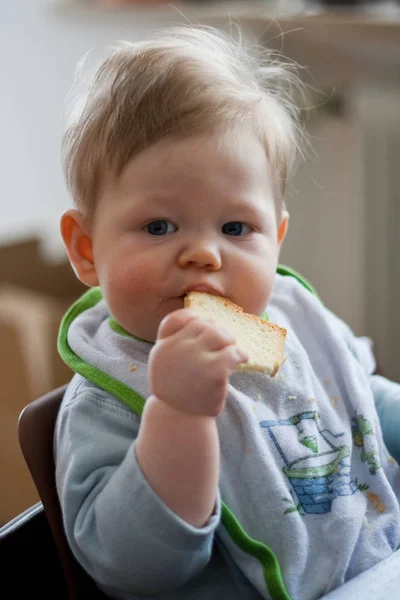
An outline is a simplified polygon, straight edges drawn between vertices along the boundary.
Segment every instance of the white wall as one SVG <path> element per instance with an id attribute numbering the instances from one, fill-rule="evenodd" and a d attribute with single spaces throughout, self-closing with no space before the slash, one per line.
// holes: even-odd
<path id="1" fill-rule="evenodd" d="M 288 206 L 291 217 L 289 223 L 289 233 L 281 253 L 281 262 L 288 264 L 307 277 L 316 288 L 325 304 L 351 325 L 358 334 L 365 333 L 366 316 L 365 311 L 365 205 L 362 195 L 362 174 L 359 163 L 360 157 L 359 130 L 357 120 L 352 114 L 342 117 L 322 113 L 310 122 L 310 138 L 313 148 L 308 154 L 308 159 L 301 164 L 294 178 L 293 189 L 289 190 Z"/>
<path id="2" fill-rule="evenodd" d="M 134 39 L 162 24 L 158 19 L 142 14 L 105 12 L 97 16 L 92 12 L 75 15 L 72 11 L 62 10 L 52 6 L 50 0 L 0 0 L 0 71 L 1 75 L 0 94 L 0 175 L 1 179 L 0 214 L 0 241 L 38 232 L 43 235 L 46 246 L 59 253 L 61 249 L 58 227 L 60 212 L 71 205 L 65 190 L 60 163 L 60 148 L 65 98 L 72 82 L 76 62 L 86 51 L 118 39 Z M 170 18 L 176 22 L 180 20 L 179 15 L 171 9 Z"/>

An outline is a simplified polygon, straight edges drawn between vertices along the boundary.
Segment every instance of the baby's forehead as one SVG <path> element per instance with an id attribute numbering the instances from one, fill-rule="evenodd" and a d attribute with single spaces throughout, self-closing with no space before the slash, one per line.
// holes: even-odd
<path id="1" fill-rule="evenodd" d="M 144 180 L 150 185 L 167 184 L 178 188 L 187 181 L 201 185 L 209 185 L 223 181 L 228 188 L 231 181 L 239 185 L 245 185 L 248 181 L 263 179 L 272 176 L 271 169 L 265 149 L 260 141 L 250 129 L 239 133 L 235 132 L 217 135 L 212 132 L 193 135 L 185 138 L 165 138 L 147 148 L 132 158 L 125 167 L 121 176 L 121 181 L 126 180 L 128 184 L 134 179 L 137 185 Z"/>

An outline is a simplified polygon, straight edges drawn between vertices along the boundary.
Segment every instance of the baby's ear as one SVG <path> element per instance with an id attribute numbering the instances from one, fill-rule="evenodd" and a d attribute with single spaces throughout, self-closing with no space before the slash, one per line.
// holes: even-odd
<path id="1" fill-rule="evenodd" d="M 84 219 L 80 212 L 74 209 L 69 209 L 62 215 L 60 225 L 61 233 L 71 265 L 80 281 L 90 287 L 94 287 L 99 285 L 93 258 L 92 247 L 92 240 Z"/>
<path id="2" fill-rule="evenodd" d="M 280 223 L 278 227 L 278 243 L 280 247 L 286 236 L 288 228 L 289 216 L 289 212 L 285 209 L 283 209 L 281 215 L 281 219 Z"/>

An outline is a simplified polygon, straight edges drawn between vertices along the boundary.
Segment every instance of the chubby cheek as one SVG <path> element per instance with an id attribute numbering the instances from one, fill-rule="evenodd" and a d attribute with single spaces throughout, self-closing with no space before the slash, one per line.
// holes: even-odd
<path id="1" fill-rule="evenodd" d="M 242 271 L 242 277 L 237 279 L 241 289 L 237 291 L 242 297 L 241 305 L 246 312 L 260 316 L 266 309 L 273 288 L 277 263 L 275 259 L 265 257 L 261 260 L 255 261 Z"/>
<path id="2" fill-rule="evenodd" d="M 110 310 L 113 315 L 125 328 L 130 329 L 137 317 L 141 318 L 141 314 L 151 303 L 151 299 L 154 299 L 156 294 L 155 290 L 157 278 L 146 265 L 139 262 L 127 265 L 121 263 L 118 265 L 109 265 L 103 281 L 100 282 L 106 300 Z"/>
<path id="3" fill-rule="evenodd" d="M 266 309 L 268 302 L 272 292 L 274 274 L 272 274 L 271 278 L 265 279 L 260 278 L 254 282 L 252 287 L 253 293 L 247 297 L 247 301 L 248 309 L 245 311 L 258 316 L 261 316 Z"/>

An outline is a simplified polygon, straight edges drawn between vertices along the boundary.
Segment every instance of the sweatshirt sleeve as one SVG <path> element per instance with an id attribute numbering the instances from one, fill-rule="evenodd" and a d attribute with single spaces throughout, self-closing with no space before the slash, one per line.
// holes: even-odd
<path id="1" fill-rule="evenodd" d="M 398 463 L 400 463 L 400 384 L 389 380 L 379 375 L 371 375 L 370 381 L 381 426 L 385 444 L 389 452 Z"/>
<path id="2" fill-rule="evenodd" d="M 153 491 L 145 479 L 136 459 L 135 442 L 139 427 L 139 418 L 104 391 L 81 383 L 64 399 L 57 421 L 54 443 L 56 466 L 56 480 L 67 538 L 74 554 L 82 566 L 100 585 L 120 592 L 134 594 L 150 594 L 165 593 L 183 585 L 202 570 L 208 563 L 212 553 L 214 533 L 220 519 L 220 499 L 218 495 L 214 513 L 203 528 L 198 529 L 185 522 L 170 510 Z"/>

